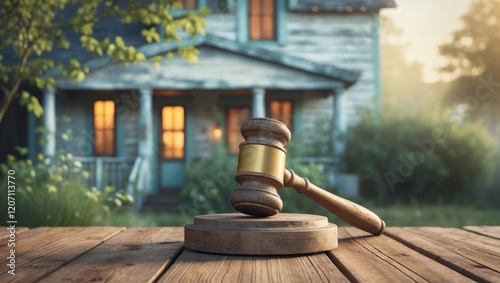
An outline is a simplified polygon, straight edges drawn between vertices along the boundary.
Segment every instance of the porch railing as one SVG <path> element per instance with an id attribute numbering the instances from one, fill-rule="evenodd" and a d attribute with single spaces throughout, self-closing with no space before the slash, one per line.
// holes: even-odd
<path id="1" fill-rule="evenodd" d="M 102 190 L 109 186 L 114 187 L 116 190 L 127 189 L 128 180 L 134 163 L 134 158 L 124 157 L 79 157 L 76 159 L 83 163 L 82 164 L 84 169 L 90 171 L 90 176 L 87 185 L 96 187 L 97 189 Z"/>
<path id="2" fill-rule="evenodd" d="M 90 175 L 87 186 L 102 190 L 109 186 L 113 187 L 117 190 L 124 190 L 134 198 L 134 204 L 131 210 L 136 211 L 140 210 L 144 198 L 151 190 L 151 173 L 149 164 L 144 158 L 140 157 L 133 158 L 127 157 L 77 157 L 76 159 L 82 163 L 84 169 L 89 171 Z"/>
<path id="3" fill-rule="evenodd" d="M 134 197 L 134 205 L 132 209 L 135 212 L 139 211 L 142 206 L 144 198 L 151 190 L 151 173 L 149 164 L 145 159 L 141 157 L 137 157 L 135 161 L 127 183 L 127 193 Z"/>

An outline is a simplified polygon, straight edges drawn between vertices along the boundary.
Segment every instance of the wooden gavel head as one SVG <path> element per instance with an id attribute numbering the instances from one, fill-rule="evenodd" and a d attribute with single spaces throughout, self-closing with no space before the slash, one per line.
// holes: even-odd
<path id="1" fill-rule="evenodd" d="M 283 187 L 286 156 L 286 151 L 284 148 L 291 138 L 291 133 L 284 123 L 274 120 L 266 118 L 252 118 L 241 125 L 241 133 L 245 140 L 240 144 L 240 148 L 237 171 L 235 178 L 240 185 L 233 193 L 230 199 L 233 207 L 237 210 L 243 213 L 259 217 L 271 216 L 280 212 L 283 206 L 283 202 L 277 192 L 277 190 Z"/>

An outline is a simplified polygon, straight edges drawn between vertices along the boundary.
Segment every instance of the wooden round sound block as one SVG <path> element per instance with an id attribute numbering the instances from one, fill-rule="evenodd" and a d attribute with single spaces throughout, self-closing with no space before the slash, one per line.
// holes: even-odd
<path id="1" fill-rule="evenodd" d="M 338 234 L 336 225 L 328 222 L 327 217 L 316 215 L 281 213 L 271 217 L 260 218 L 238 213 L 230 213 L 226 214 L 216 214 L 196 216 L 193 224 L 185 225 L 185 246 L 191 250 L 211 253 L 245 255 L 281 255 L 313 253 L 331 250 L 337 247 Z"/>

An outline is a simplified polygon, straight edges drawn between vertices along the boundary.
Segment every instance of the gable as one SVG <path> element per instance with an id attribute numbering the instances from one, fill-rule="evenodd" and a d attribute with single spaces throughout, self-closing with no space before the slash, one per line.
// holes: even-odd
<path id="1" fill-rule="evenodd" d="M 126 66 L 116 63 L 91 71 L 83 82 L 78 84 L 69 79 L 57 80 L 56 87 L 66 89 L 134 89 L 144 87 L 159 89 L 240 89 L 261 88 L 284 89 L 331 89 L 343 86 L 343 82 L 339 80 L 277 64 L 253 58 L 206 45 L 198 46 L 200 52 L 198 64 L 189 64 L 183 58 L 164 59 L 157 69 L 150 61 Z"/>
<path id="2" fill-rule="evenodd" d="M 326 11 L 331 12 L 352 12 L 359 11 L 363 12 L 370 11 L 378 11 L 383 8 L 394 8 L 397 6 L 395 0 L 334 0 L 336 1 L 328 0 L 294 0 L 289 8 L 292 11 L 309 12 L 313 11 L 314 12 Z"/>

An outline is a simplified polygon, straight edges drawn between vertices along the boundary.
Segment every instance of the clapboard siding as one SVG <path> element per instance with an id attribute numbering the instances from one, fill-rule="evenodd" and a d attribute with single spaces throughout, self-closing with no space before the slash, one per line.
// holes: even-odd
<path id="1" fill-rule="evenodd" d="M 304 97 L 308 98 L 304 100 L 303 104 L 302 125 L 302 129 L 300 133 L 304 137 L 312 136 L 316 135 L 314 127 L 316 121 L 321 118 L 331 118 L 333 114 L 333 103 L 331 95 L 325 97 L 325 92 L 313 91 L 304 92 Z"/>

